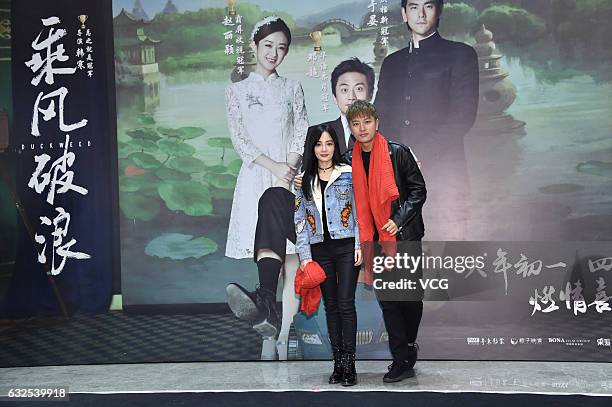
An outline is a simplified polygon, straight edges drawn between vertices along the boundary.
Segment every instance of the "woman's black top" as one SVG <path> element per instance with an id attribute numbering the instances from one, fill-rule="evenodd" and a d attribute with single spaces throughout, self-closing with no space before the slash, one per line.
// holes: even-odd
<path id="1" fill-rule="evenodd" d="M 324 181 L 320 179 L 319 180 L 322 198 L 322 212 L 321 216 L 324 232 L 324 241 L 330 241 L 331 237 L 329 233 L 327 219 L 326 214 L 325 193 L 325 189 L 328 183 L 328 181 Z"/>

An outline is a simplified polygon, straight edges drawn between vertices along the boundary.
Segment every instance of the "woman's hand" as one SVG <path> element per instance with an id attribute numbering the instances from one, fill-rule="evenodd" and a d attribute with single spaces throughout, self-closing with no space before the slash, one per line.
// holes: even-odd
<path id="1" fill-rule="evenodd" d="M 296 173 L 296 168 L 291 167 L 288 163 L 284 162 L 275 162 L 271 167 L 271 171 L 279 180 L 284 182 L 291 183 Z"/>
<path id="2" fill-rule="evenodd" d="M 361 249 L 355 249 L 354 254 L 354 258 L 355 262 L 354 264 L 355 266 L 359 266 L 361 265 L 363 260 L 362 256 L 362 252 Z"/>
<path id="3" fill-rule="evenodd" d="M 302 181 L 303 175 L 296 175 L 293 182 L 294 182 L 294 186 L 296 190 L 299 190 L 302 186 Z"/>
<path id="4" fill-rule="evenodd" d="M 301 260 L 300 267 L 303 271 L 304 270 L 307 264 L 311 263 L 314 260 L 310 259 L 306 259 L 302 261 Z"/>

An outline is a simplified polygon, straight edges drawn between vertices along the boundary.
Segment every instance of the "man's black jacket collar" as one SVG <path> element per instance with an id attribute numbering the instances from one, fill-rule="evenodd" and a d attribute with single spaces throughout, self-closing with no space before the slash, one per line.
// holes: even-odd
<path id="1" fill-rule="evenodd" d="M 420 52 L 426 52 L 437 47 L 440 43 L 443 40 L 438 31 L 437 31 L 429 37 L 425 39 L 419 41 L 419 47 L 417 48 L 413 46 L 412 39 L 410 46 L 406 48 L 408 54 L 412 53 L 417 54 Z"/>

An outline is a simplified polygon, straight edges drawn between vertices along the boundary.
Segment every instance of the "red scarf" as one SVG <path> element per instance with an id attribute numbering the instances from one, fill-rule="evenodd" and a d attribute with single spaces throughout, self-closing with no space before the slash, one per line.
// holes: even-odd
<path id="1" fill-rule="evenodd" d="M 324 282 L 326 278 L 325 272 L 317 262 L 313 261 L 307 264 L 304 270 L 298 267 L 294 282 L 294 289 L 295 293 L 301 296 L 301 303 L 300 310 L 305 312 L 307 316 L 315 312 L 319 307 L 321 296 L 320 284 Z"/>
<path id="2" fill-rule="evenodd" d="M 382 252 L 390 256 L 394 256 L 396 237 L 381 229 L 390 219 L 392 202 L 399 197 L 399 192 L 396 184 L 387 141 L 378 131 L 373 142 L 373 147 L 370 154 L 369 178 L 366 178 L 360 143 L 354 143 L 352 162 L 352 172 L 356 205 L 364 267 L 359 276 L 359 281 L 371 286 L 374 280 L 373 269 L 374 244 L 372 241 L 374 237 L 374 231 L 377 230 L 380 243 L 382 247 Z M 386 246 L 384 242 L 389 242 Z"/>
<path id="3" fill-rule="evenodd" d="M 361 243 L 373 240 L 375 230 L 378 230 L 379 241 L 395 241 L 396 237 L 381 229 L 390 220 L 392 202 L 399 197 L 399 192 L 396 184 L 387 141 L 378 131 L 374 139 L 370 157 L 369 176 L 367 179 L 363 163 L 361 146 L 358 141 L 354 145 L 352 159 L 352 172 Z"/>

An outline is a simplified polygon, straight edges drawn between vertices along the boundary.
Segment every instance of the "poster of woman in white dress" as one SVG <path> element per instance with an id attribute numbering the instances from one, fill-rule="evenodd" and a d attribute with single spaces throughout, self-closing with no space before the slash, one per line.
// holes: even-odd
<path id="1" fill-rule="evenodd" d="M 261 234 L 286 236 L 281 230 L 265 229 L 258 225 L 259 213 L 274 210 L 272 205 L 264 208 L 260 199 L 264 194 L 277 197 L 284 207 L 292 208 L 294 198 L 290 188 L 302 155 L 308 124 L 302 88 L 300 82 L 279 76 L 276 70 L 288 53 L 291 40 L 290 30 L 283 20 L 275 16 L 268 16 L 256 24 L 251 37 L 252 45 L 256 55 L 256 66 L 246 79 L 229 85 L 226 89 L 226 102 L 228 125 L 233 146 L 242 161 L 235 188 L 228 230 L 225 256 L 236 259 L 253 258 L 257 264 L 259 276 L 259 287 L 252 292 L 237 284 L 227 285 L 228 302 L 236 317 L 253 322 L 253 328 L 263 336 L 262 359 L 276 359 L 277 349 L 279 358 L 285 359 L 290 325 L 300 302 L 293 293 L 294 278 L 298 263 L 294 245 L 283 237 L 280 247 L 272 247 Z M 283 270 L 283 308 L 280 316 L 276 306 L 276 295 L 281 268 Z M 287 217 L 291 226 L 292 209 L 288 210 Z"/>

